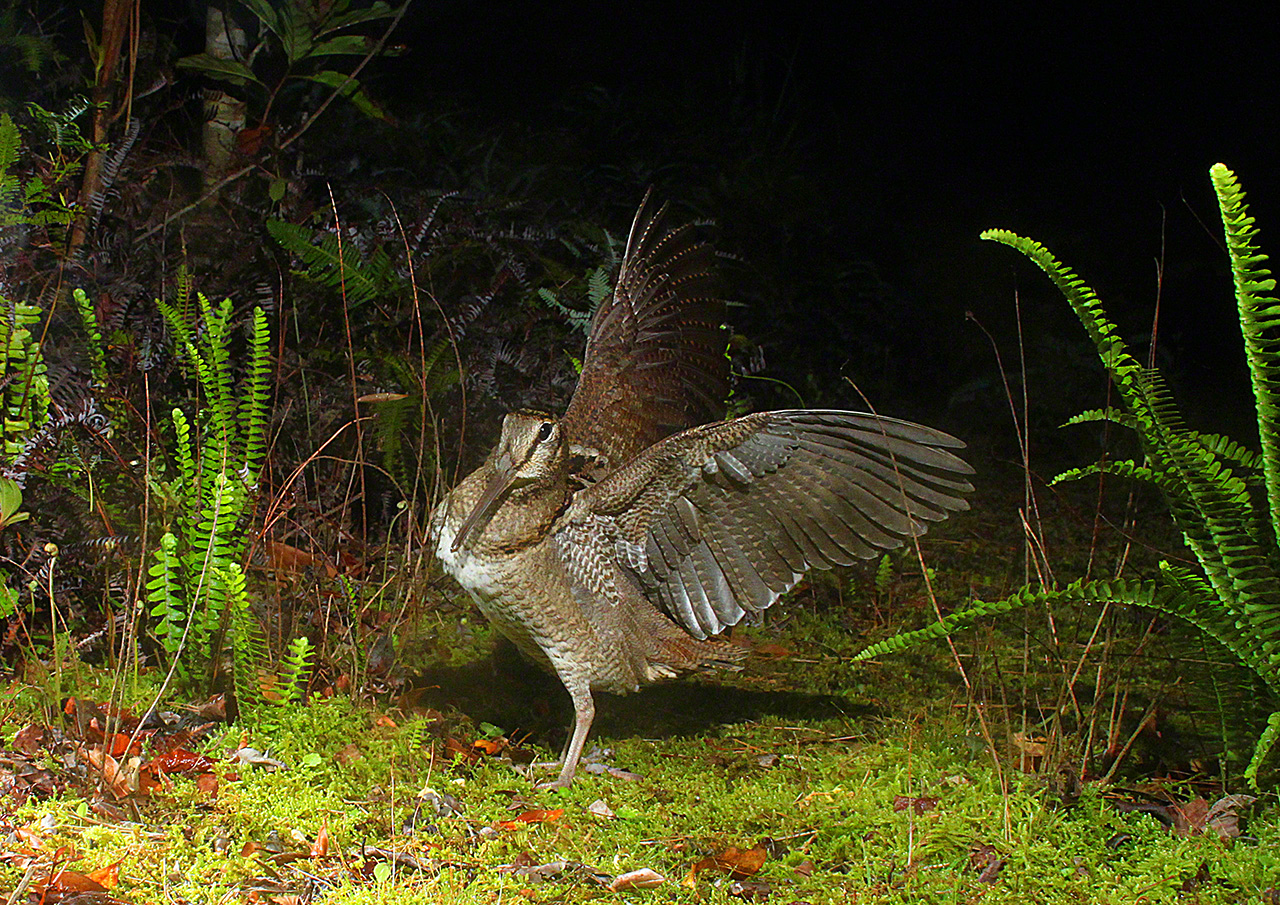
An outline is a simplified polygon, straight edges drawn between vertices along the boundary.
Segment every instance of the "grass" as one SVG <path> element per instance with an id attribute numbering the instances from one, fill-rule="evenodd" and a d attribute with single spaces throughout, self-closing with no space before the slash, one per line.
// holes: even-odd
<path id="1" fill-rule="evenodd" d="M 1148 813 L 1122 813 L 1113 800 L 1136 797 L 1087 783 L 1078 800 L 1068 805 L 1044 772 L 1020 772 L 1007 737 L 1019 727 L 992 704 L 983 711 L 994 742 L 984 740 L 977 709 L 940 646 L 889 661 L 853 666 L 847 658 L 863 641 L 850 629 L 848 609 L 802 599 L 747 635 L 759 652 L 742 673 L 696 678 L 603 702 L 594 744 L 609 748 L 601 762 L 640 775 L 638 779 L 583 773 L 568 791 L 540 792 L 502 756 L 473 759 L 448 753 L 480 737 L 486 720 L 516 738 L 526 725 L 550 748 L 569 721 L 554 684 L 495 679 L 486 628 L 466 616 L 435 625 L 439 684 L 372 705 L 337 696 L 274 712 L 256 728 L 224 727 L 202 749 L 220 762 L 216 794 L 192 778 L 173 777 L 118 818 L 103 818 L 96 803 L 70 791 L 9 809 L 0 889 L 15 888 L 24 874 L 15 853 L 31 850 L 45 870 L 59 850 L 82 873 L 122 861 L 112 896 L 134 903 L 321 900 L 334 903 L 566 902 L 624 899 L 649 902 L 913 903 L 978 901 L 1000 903 L 1270 902 L 1280 878 L 1274 803 L 1260 807 L 1243 838 L 1223 842 L 1215 833 L 1179 838 Z M 1001 659 L 1016 662 L 1018 649 L 996 631 L 961 642 L 975 684 Z M 5 744 L 24 726 L 41 718 L 36 696 L 15 685 L 5 696 Z M 730 849 L 765 852 L 759 871 L 735 880 L 711 863 Z M 647 867 L 667 879 L 656 887 L 612 894 L 599 880 Z M 245 742 L 286 765 L 278 770 L 229 765 L 225 755 Z M 44 766 L 57 776 L 85 770 L 73 744 L 42 752 Z M 915 581 L 904 571 L 886 607 L 920 608 Z M 1205 786 L 1196 781 L 1147 783 L 1145 791 L 1186 799 Z M 97 682 L 82 663 L 69 675 L 89 689 Z"/>

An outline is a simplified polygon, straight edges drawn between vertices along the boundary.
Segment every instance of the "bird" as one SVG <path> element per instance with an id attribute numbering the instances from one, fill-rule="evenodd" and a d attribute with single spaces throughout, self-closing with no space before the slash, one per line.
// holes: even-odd
<path id="1" fill-rule="evenodd" d="M 671 225 L 666 204 L 654 208 L 649 192 L 634 217 L 613 290 L 592 315 L 578 383 L 563 416 L 522 409 L 505 415 L 497 445 L 483 462 L 436 505 L 428 520 L 435 554 L 497 630 L 528 658 L 557 676 L 573 702 L 574 722 L 555 777 L 538 788 L 568 787 L 573 781 L 595 714 L 594 692 L 626 693 L 688 672 L 736 665 L 745 651 L 721 636 L 726 629 L 770 607 L 814 568 L 825 569 L 880 555 L 925 532 L 929 525 L 967 508 L 973 470 L 957 453 L 965 443 L 939 430 L 869 412 L 799 409 L 763 411 L 723 420 L 729 387 L 725 302 L 717 291 L 714 250 L 693 224 Z"/>

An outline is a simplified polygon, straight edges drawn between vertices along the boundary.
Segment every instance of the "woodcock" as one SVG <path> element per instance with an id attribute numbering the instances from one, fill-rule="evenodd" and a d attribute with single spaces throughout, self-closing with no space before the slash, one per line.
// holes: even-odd
<path id="1" fill-rule="evenodd" d="M 497 447 L 432 513 L 431 522 L 437 556 L 497 628 L 527 656 L 556 674 L 571 695 L 576 717 L 555 787 L 571 783 L 594 717 L 593 690 L 621 693 L 692 670 L 735 663 L 742 649 L 712 636 L 773 604 L 811 569 L 845 565 L 895 547 L 966 505 L 971 468 L 951 451 L 965 444 L 932 428 L 871 414 L 829 410 L 779 410 L 720 421 L 729 384 L 723 302 L 713 288 L 713 252 L 688 226 L 668 228 L 664 207 L 650 214 L 647 198 L 634 220 L 614 292 L 593 315 L 580 379 L 564 417 L 524 411 L 506 415 Z"/>

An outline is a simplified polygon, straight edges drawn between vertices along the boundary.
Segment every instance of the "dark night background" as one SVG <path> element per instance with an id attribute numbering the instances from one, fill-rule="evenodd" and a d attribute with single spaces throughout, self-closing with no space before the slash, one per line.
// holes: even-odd
<path id="1" fill-rule="evenodd" d="M 1006 457 L 1015 447 L 990 332 L 1018 394 L 1017 300 L 1021 307 L 1032 426 L 1050 448 L 1073 441 L 1056 426 L 1081 408 L 1102 403 L 1106 385 L 1078 322 L 1044 277 L 1012 250 L 978 240 L 981 229 L 1000 226 L 1041 241 L 1093 286 L 1137 353 L 1144 355 L 1159 297 L 1158 357 L 1193 425 L 1249 438 L 1250 411 L 1231 291 L 1208 168 L 1221 160 L 1238 173 L 1272 254 L 1280 221 L 1280 183 L 1275 172 L 1276 17 L 1094 11 L 1082 6 L 1020 8 L 910 5 L 446 2 L 414 2 L 392 38 L 401 54 L 372 60 L 359 77 L 393 118 L 379 123 L 337 103 L 289 153 L 259 154 L 260 173 L 305 181 L 310 206 L 243 217 L 235 205 L 261 204 L 266 183 L 241 187 L 223 210 L 243 234 L 235 250 L 257 247 L 268 295 L 288 266 L 261 226 L 268 215 L 302 222 L 329 207 L 329 186 L 349 223 L 363 204 L 420 223 L 441 193 L 457 193 L 457 206 L 522 205 L 525 223 L 591 222 L 622 236 L 646 187 L 684 216 L 714 221 L 734 307 L 733 326 L 763 353 L 763 380 L 739 385 L 755 407 L 819 405 L 863 408 L 862 393 L 883 412 L 935 422 Z M 171 87 L 137 106 L 145 125 L 135 159 L 152 152 L 156 173 L 199 148 L 201 78 L 180 70 Z M 37 99 L 52 110 L 84 86 L 72 63 L 85 57 L 79 18 L 95 22 L 102 9 L 40 2 L 32 6 L 71 62 L 58 70 L 63 86 L 42 85 Z M 204 4 L 193 1 L 179 5 L 142 3 L 144 28 L 168 41 L 168 62 L 204 48 Z M 208 246 L 209 263 L 196 273 L 208 293 L 242 292 L 251 277 L 224 266 L 225 254 Z M 324 97 L 317 89 L 274 106 L 276 136 L 287 133 Z M 149 220 L 120 231 L 134 236 L 163 216 L 154 193 L 136 207 Z M 495 392 L 491 422 L 509 401 Z M 600 262 L 578 257 L 578 273 Z M 234 3 L 252 32 L 259 26 Z"/>
<path id="2" fill-rule="evenodd" d="M 870 267 L 887 288 L 869 315 L 864 293 L 809 287 L 781 315 L 818 328 L 845 319 L 884 333 L 876 343 L 853 347 L 837 371 L 857 381 L 895 385 L 915 414 L 947 408 L 957 430 L 973 415 L 967 392 L 988 393 L 994 361 L 987 340 L 964 316 L 969 309 L 1001 340 L 1006 367 L 1014 366 L 1014 293 L 1020 290 L 1030 366 L 1044 378 L 1031 397 L 1052 397 L 1062 383 L 1050 359 L 1084 340 L 1081 330 L 1046 280 L 1008 249 L 979 241 L 980 230 L 997 225 L 1039 239 L 1094 287 L 1134 344 L 1142 346 L 1157 296 L 1157 260 L 1165 262 L 1159 344 L 1191 417 L 1221 419 L 1216 428 L 1248 430 L 1234 408 L 1246 389 L 1208 167 L 1223 161 L 1241 178 L 1272 253 L 1280 213 L 1273 121 L 1277 86 L 1275 17 L 1172 17 L 1165 11 L 1093 14 L 1078 6 L 1029 12 L 992 8 L 780 4 L 753 9 L 726 4 L 536 4 L 519 2 L 418 8 L 399 35 L 410 51 L 393 64 L 392 82 L 422 97 L 446 93 L 484 117 L 572 132 L 578 123 L 573 108 L 591 88 L 608 96 L 618 134 L 581 136 L 591 166 L 643 157 L 654 170 L 653 182 L 679 205 L 691 185 L 722 186 L 715 215 L 732 250 L 750 262 L 786 244 L 792 279 L 807 284 L 806 256 L 836 256 Z M 763 342 L 770 362 L 787 361 L 801 349 L 769 347 L 778 312 L 764 285 L 744 326 Z M 752 201 L 724 175 L 771 159 L 781 168 Z M 611 216 L 617 230 L 626 225 L 625 198 Z M 730 135 L 715 157 L 704 145 Z"/>

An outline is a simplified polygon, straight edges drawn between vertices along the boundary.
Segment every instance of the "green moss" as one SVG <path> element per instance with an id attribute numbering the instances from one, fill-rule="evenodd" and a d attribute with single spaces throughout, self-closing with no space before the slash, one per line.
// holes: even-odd
<path id="1" fill-rule="evenodd" d="M 943 650 L 918 652 L 915 661 L 854 665 L 848 658 L 861 642 L 840 610 L 800 602 L 783 616 L 746 634 L 773 655 L 753 658 L 741 673 L 704 677 L 626 699 L 604 699 L 595 743 L 613 748 L 609 763 L 641 775 L 637 781 L 583 772 L 569 790 L 542 793 L 501 758 L 455 764 L 443 749 L 446 734 L 467 744 L 480 730 L 395 711 L 380 713 L 340 697 L 272 711 L 248 732 L 248 743 L 286 765 L 282 770 L 223 765 L 216 798 L 183 777 L 141 801 L 138 823 L 103 823 L 76 797 L 29 803 L 9 816 L 15 826 L 53 817 L 47 846 L 74 845 L 86 870 L 123 858 L 119 896 L 133 902 L 217 903 L 260 889 L 309 890 L 331 903 L 549 901 L 575 903 L 610 897 L 579 868 L 540 883 L 503 866 L 572 861 L 612 875 L 647 866 L 669 879 L 657 889 L 625 893 L 623 899 L 648 902 L 735 903 L 724 875 L 704 869 L 687 885 L 694 864 L 727 848 L 766 844 L 770 855 L 753 880 L 770 884 L 773 902 L 948 903 L 981 899 L 986 903 L 1232 903 L 1255 900 L 1280 877 L 1275 807 L 1255 815 L 1248 828 L 1258 844 L 1224 844 L 1212 836 L 1178 839 L 1148 814 L 1120 814 L 1092 784 L 1073 808 L 1062 807 L 1041 775 L 1018 772 L 1006 757 L 998 774 Z M 437 816 L 416 794 L 424 785 L 457 798 L 460 814 Z M 657 708 L 695 709 L 700 701 L 723 709 L 672 729 Z M 221 761 L 246 729 L 229 726 L 205 751 Z M 375 867 L 377 849 L 400 851 L 423 867 Z M 531 809 L 564 809 L 559 820 L 502 825 Z M 981 851 L 1005 862 L 993 883 L 981 882 Z M 308 853 L 322 826 L 331 838 L 328 855 L 313 860 Z M 587 810 L 599 798 L 617 815 L 606 821 Z M 0 864 L 0 882 L 15 883 L 19 873 Z M 745 700 L 754 717 L 731 717 Z"/>

